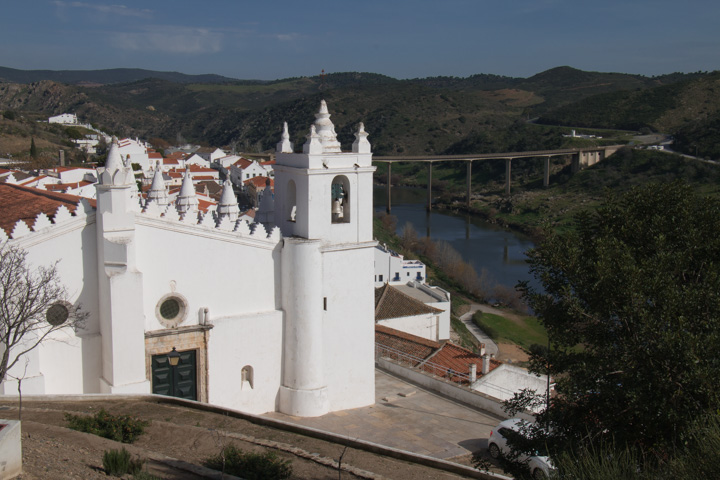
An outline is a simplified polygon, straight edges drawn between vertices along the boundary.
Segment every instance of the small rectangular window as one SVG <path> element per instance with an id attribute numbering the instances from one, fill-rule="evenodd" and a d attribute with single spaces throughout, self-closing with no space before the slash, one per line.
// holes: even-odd
<path id="1" fill-rule="evenodd" d="M 327 311 L 327 297 L 324 297 L 323 300 L 323 307 L 324 311 Z"/>
<path id="2" fill-rule="evenodd" d="M 379 282 L 383 282 L 383 275 L 379 275 Z"/>

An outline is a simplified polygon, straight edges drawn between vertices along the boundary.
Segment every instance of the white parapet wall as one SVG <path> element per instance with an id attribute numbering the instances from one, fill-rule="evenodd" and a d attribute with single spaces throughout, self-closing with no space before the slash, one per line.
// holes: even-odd
<path id="1" fill-rule="evenodd" d="M 502 408 L 502 401 L 485 394 L 471 390 L 456 383 L 428 375 L 422 372 L 399 365 L 384 358 L 376 359 L 376 364 L 379 368 L 435 393 L 470 406 L 492 413 L 502 418 L 510 418 Z M 516 414 L 515 417 L 519 418 L 523 418 L 529 421 L 535 421 L 533 416 L 528 412 Z"/>
<path id="2" fill-rule="evenodd" d="M 22 473 L 21 425 L 21 422 L 16 420 L 8 420 L 0 419 L 0 478 L 7 480 L 17 477 Z"/>

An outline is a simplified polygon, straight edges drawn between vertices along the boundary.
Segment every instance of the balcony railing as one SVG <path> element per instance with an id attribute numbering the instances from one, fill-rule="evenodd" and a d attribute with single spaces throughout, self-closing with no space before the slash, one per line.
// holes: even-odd
<path id="1" fill-rule="evenodd" d="M 400 365 L 404 365 L 435 377 L 445 378 L 454 382 L 468 385 L 470 382 L 470 378 L 469 374 L 455 371 L 445 366 L 426 361 L 422 358 L 382 345 L 375 343 L 375 357 L 376 361 L 381 358 L 384 358 Z"/>

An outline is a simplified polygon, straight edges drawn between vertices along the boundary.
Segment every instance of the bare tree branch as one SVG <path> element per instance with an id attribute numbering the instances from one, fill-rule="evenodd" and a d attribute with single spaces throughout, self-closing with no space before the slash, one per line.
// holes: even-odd
<path id="1" fill-rule="evenodd" d="M 56 262 L 49 266 L 31 267 L 27 262 L 27 251 L 5 244 L 0 247 L 0 348 L 2 352 L 0 359 L 0 382 L 4 381 L 9 370 L 14 367 L 25 354 L 36 348 L 52 334 L 60 329 L 71 328 L 81 328 L 89 313 L 81 311 L 81 304 L 73 305 L 67 301 L 68 294 L 60 280 Z"/>

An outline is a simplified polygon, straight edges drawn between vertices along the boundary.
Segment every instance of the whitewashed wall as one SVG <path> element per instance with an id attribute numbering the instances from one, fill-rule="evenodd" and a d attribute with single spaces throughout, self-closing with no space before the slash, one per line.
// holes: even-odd
<path id="1" fill-rule="evenodd" d="M 48 266 L 56 262 L 60 279 L 67 289 L 69 302 L 76 305 L 81 304 L 82 310 L 89 313 L 85 327 L 77 332 L 70 328 L 57 331 L 38 348 L 25 355 L 30 361 L 25 372 L 25 361 L 21 360 L 9 373 L 13 377 L 24 376 L 22 386 L 24 394 L 61 393 L 99 393 L 100 362 L 99 355 L 95 361 L 86 361 L 98 353 L 99 345 L 98 291 L 97 284 L 97 255 L 95 247 L 95 231 L 94 214 L 86 218 L 73 218 L 62 224 L 49 226 L 36 233 L 31 233 L 17 240 L 11 240 L 10 244 L 26 250 L 28 263 L 30 267 Z M 3 394 L 17 395 L 17 382 L 9 378 L 0 387 Z"/>
<path id="2" fill-rule="evenodd" d="M 437 341 L 439 338 L 439 320 L 437 314 L 422 314 L 412 316 L 402 317 L 378 321 L 378 324 L 430 340 Z"/>
<path id="3" fill-rule="evenodd" d="M 209 402 L 215 404 L 251 413 L 259 414 L 275 410 L 281 378 L 283 335 L 283 314 L 279 310 L 239 316 L 216 318 L 212 320 L 214 327 L 210 332 L 210 340 L 208 349 L 209 391 Z M 253 385 L 241 382 L 241 370 L 245 365 L 253 368 Z"/>
<path id="4" fill-rule="evenodd" d="M 327 310 L 324 317 L 324 350 L 329 403 L 331 411 L 353 408 L 373 404 L 375 396 L 374 369 L 374 304 L 373 300 L 374 290 L 372 281 L 373 269 L 373 246 L 364 248 L 325 252 L 323 256 L 324 288 L 323 297 L 327 297 Z M 347 269 L 347 265 L 353 265 L 355 270 L 349 279 Z"/>
<path id="5" fill-rule="evenodd" d="M 139 270 L 143 272 L 145 325 L 147 332 L 164 328 L 156 318 L 155 311 L 161 298 L 174 290 L 188 301 L 188 315 L 182 326 L 199 324 L 203 310 L 208 307 L 211 318 L 267 311 L 279 308 L 278 292 L 279 284 L 279 246 L 266 243 L 260 247 L 252 246 L 252 242 L 241 242 L 234 233 L 189 226 L 172 224 L 158 219 L 143 219 L 138 221 L 136 236 L 139 247 L 137 262 Z"/>

